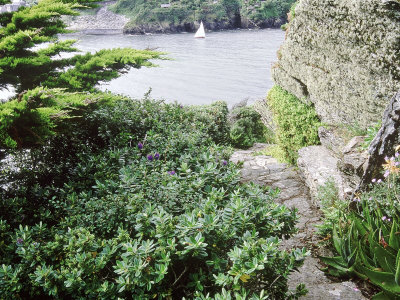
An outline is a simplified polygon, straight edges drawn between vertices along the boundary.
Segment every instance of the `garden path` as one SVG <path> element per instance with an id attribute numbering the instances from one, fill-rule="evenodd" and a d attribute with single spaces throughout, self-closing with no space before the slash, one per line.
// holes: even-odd
<path id="1" fill-rule="evenodd" d="M 308 191 L 299 173 L 295 168 L 283 163 L 279 163 L 276 159 L 270 156 L 258 155 L 253 155 L 263 149 L 268 145 L 259 143 L 247 150 L 238 150 L 231 156 L 231 161 L 235 163 L 242 161 L 241 182 L 253 182 L 257 184 L 270 186 L 274 188 L 279 188 L 280 193 L 276 201 L 289 207 L 294 207 L 298 209 L 299 221 L 297 225 L 299 230 L 296 235 L 289 239 L 282 242 L 282 249 L 301 248 L 305 247 L 311 251 L 312 255 L 306 258 L 303 266 L 296 272 L 292 273 L 289 279 L 289 288 L 294 289 L 298 283 L 304 283 L 309 291 L 307 295 L 300 299 L 333 299 L 337 300 L 342 299 L 350 300 L 366 299 L 361 293 L 354 282 L 349 281 L 343 282 L 335 282 L 326 277 L 320 269 L 321 267 L 316 255 L 324 255 L 323 249 L 317 246 L 318 240 L 315 227 L 320 221 L 320 212 L 318 208 L 313 206 Z"/>

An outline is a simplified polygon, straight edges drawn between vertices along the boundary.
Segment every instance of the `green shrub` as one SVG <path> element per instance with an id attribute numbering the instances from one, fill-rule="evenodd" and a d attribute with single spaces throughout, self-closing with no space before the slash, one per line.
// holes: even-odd
<path id="1" fill-rule="evenodd" d="M 63 89 L 51 89 L 39 87 L 24 93 L 20 99 L 16 99 L 0 104 L 0 147 L 5 148 L 28 147 L 32 147 L 44 144 L 48 138 L 62 131 L 66 125 L 70 121 L 76 122 L 76 118 L 81 118 L 84 113 L 102 105 L 108 105 L 123 98 L 120 96 L 109 94 L 66 93 Z"/>
<path id="2" fill-rule="evenodd" d="M 265 142 L 266 140 L 265 135 L 267 130 L 261 120 L 261 117 L 258 112 L 255 111 L 253 107 L 249 106 L 244 106 L 233 109 L 230 115 L 231 120 L 230 137 L 231 142 L 234 147 L 241 148 L 248 148 L 252 146 L 256 142 Z"/>
<path id="3" fill-rule="evenodd" d="M 297 152 L 300 148 L 311 145 L 319 144 L 318 128 L 321 124 L 312 106 L 305 104 L 294 96 L 278 86 L 274 86 L 268 93 L 267 102 L 274 116 L 272 116 L 277 127 L 276 138 L 277 143 L 284 151 L 290 163 L 295 164 L 298 156 Z"/>
<path id="4" fill-rule="evenodd" d="M 229 125 L 227 120 L 228 116 L 228 108 L 226 102 L 221 101 L 217 101 L 209 105 L 195 106 L 191 106 L 187 107 L 188 112 L 191 116 L 195 122 L 202 126 L 201 130 L 206 132 L 210 136 L 214 142 L 221 144 L 229 144 Z"/>
<path id="5" fill-rule="evenodd" d="M 208 299 L 238 295 L 260 299 L 272 298 L 277 299 L 296 298 L 306 292 L 301 284 L 295 292 L 288 291 L 287 280 L 289 273 L 299 267 L 307 254 L 305 250 L 280 251 L 279 238 L 287 237 L 295 232 L 295 211 L 275 203 L 269 189 L 250 184 L 240 185 L 239 167 L 228 162 L 232 150 L 214 141 L 223 142 L 227 141 L 226 105 L 221 103 L 199 108 L 190 108 L 148 99 L 137 101 L 125 99 L 85 111 L 76 121 L 65 124 L 67 130 L 50 138 L 47 143 L 15 158 L 16 168 L 2 169 L 0 181 L 0 211 L 7 211 L 0 219 L 0 298 L 8 299 L 12 297 L 29 298 L 176 299 Z"/>

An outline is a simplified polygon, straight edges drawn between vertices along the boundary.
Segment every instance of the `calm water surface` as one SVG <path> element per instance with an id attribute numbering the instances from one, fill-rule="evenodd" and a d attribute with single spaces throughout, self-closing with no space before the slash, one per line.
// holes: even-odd
<path id="1" fill-rule="evenodd" d="M 133 69 L 119 78 L 101 86 L 101 90 L 107 90 L 136 98 L 140 98 L 152 87 L 152 97 L 164 99 L 168 102 L 175 101 L 185 104 L 207 104 L 217 100 L 223 100 L 233 104 L 247 98 L 251 102 L 265 97 L 267 90 L 273 86 L 270 73 L 271 66 L 276 60 L 276 53 L 284 38 L 284 32 L 278 29 L 246 31 L 245 30 L 216 32 L 208 33 L 206 39 L 195 39 L 192 34 L 150 35 L 139 36 L 121 35 L 93 35 L 73 34 L 66 37 L 78 39 L 77 47 L 85 51 L 93 51 L 105 48 L 130 47 L 138 49 L 155 48 L 159 51 L 168 52 L 169 61 L 153 60 L 160 67 L 156 68 L 149 68 Z"/>

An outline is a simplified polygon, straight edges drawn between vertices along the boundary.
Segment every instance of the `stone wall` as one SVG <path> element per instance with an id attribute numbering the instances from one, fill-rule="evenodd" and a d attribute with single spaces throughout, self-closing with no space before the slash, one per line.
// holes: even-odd
<path id="1" fill-rule="evenodd" d="M 400 87 L 400 0 L 300 0 L 295 11 L 295 17 L 290 24 L 285 41 L 278 53 L 278 62 L 274 67 L 272 73 L 275 82 L 304 101 L 313 103 L 318 114 L 324 122 L 331 124 L 346 123 L 357 123 L 362 126 L 366 126 L 380 120 L 384 109 L 390 99 Z"/>

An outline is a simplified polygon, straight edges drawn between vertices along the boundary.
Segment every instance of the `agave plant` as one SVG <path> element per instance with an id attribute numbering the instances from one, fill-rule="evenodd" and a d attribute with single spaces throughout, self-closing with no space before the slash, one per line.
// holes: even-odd
<path id="1" fill-rule="evenodd" d="M 332 275 L 340 277 L 347 276 L 356 276 L 362 279 L 368 280 L 373 284 L 379 287 L 382 291 L 373 297 L 374 300 L 381 299 L 400 299 L 400 238 L 399 223 L 397 219 L 391 220 L 381 215 L 380 209 L 371 213 L 366 205 L 364 205 L 363 214 L 353 213 L 348 217 L 351 224 L 346 232 L 338 226 L 334 227 L 332 236 L 334 248 L 339 255 L 334 257 L 319 257 L 323 262 L 328 265 L 327 272 Z"/>
<path id="2" fill-rule="evenodd" d="M 396 152 L 394 156 L 390 158 L 386 157 L 383 165 L 384 173 L 382 179 L 372 179 L 371 190 L 361 195 L 357 195 L 356 200 L 345 212 L 341 212 L 332 229 L 332 243 L 338 255 L 334 257 L 319 257 L 328 266 L 326 270 L 329 274 L 337 276 L 356 276 L 370 282 L 381 289 L 381 292 L 374 296 L 373 300 L 386 299 L 400 299 L 400 190 L 400 153 Z M 400 146 L 396 146 L 394 151 L 400 151 Z"/>
<path id="3" fill-rule="evenodd" d="M 374 218 L 375 226 L 368 226 L 367 222 L 358 219 L 356 222 L 359 229 L 359 233 L 364 233 L 363 238 L 360 239 L 358 245 L 358 260 L 355 265 L 355 269 L 372 283 L 383 290 L 372 298 L 375 299 L 400 299 L 400 235 L 398 221 L 394 220 L 392 223 L 384 224 L 385 218 L 381 217 L 384 219 Z"/>
<path id="4" fill-rule="evenodd" d="M 352 224 L 350 228 L 346 233 L 338 226 L 334 226 L 332 235 L 333 245 L 336 251 L 340 255 L 333 257 L 319 257 L 323 262 L 329 266 L 326 270 L 329 274 L 334 276 L 341 277 L 348 277 L 356 274 L 355 266 L 357 255 L 357 237 L 356 239 L 357 232 L 357 228 Z"/>

